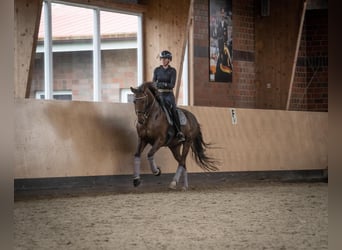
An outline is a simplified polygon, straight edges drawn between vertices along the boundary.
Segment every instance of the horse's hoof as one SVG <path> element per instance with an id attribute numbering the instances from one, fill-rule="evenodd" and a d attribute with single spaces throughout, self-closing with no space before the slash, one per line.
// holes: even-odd
<path id="1" fill-rule="evenodd" d="M 183 186 L 182 189 L 182 191 L 187 191 L 188 189 L 188 187 Z"/>
<path id="2" fill-rule="evenodd" d="M 141 182 L 140 178 L 136 178 L 133 180 L 133 184 L 135 188 L 136 187 L 140 185 L 141 183 Z"/>
<path id="3" fill-rule="evenodd" d="M 154 176 L 160 176 L 161 174 L 161 170 L 158 166 L 157 168 L 157 172 L 153 173 Z"/>
<path id="4" fill-rule="evenodd" d="M 172 181 L 169 186 L 169 188 L 175 190 L 176 189 L 176 185 L 177 185 L 176 181 Z"/>

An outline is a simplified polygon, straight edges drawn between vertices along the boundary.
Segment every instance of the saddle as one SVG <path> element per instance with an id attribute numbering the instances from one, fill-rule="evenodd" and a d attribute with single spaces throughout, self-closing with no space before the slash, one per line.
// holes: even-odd
<path id="1" fill-rule="evenodd" d="M 187 121 L 187 119 L 183 111 L 177 108 L 176 109 L 179 117 L 180 123 L 180 125 L 186 125 Z M 164 106 L 162 106 L 167 118 L 169 125 L 172 126 L 174 125 L 173 120 L 171 117 L 172 117 L 171 111 L 169 110 Z"/>
<path id="2" fill-rule="evenodd" d="M 156 88 L 152 85 L 151 87 L 150 85 L 150 89 L 159 103 L 166 116 L 169 126 L 167 133 L 167 140 L 166 145 L 168 145 L 175 135 L 175 131 L 172 112 L 166 106 L 163 101 L 158 94 L 158 89 Z M 178 115 L 180 123 L 180 125 L 186 125 L 187 123 L 187 119 L 183 111 L 178 108 L 176 108 Z"/>
<path id="3" fill-rule="evenodd" d="M 174 123 L 172 117 L 171 111 L 164 106 L 162 104 L 162 108 L 164 112 L 166 115 L 169 125 L 169 127 L 167 133 L 166 145 L 168 145 L 174 137 L 176 132 L 176 131 L 174 127 Z M 183 111 L 177 108 L 175 109 L 177 110 L 180 122 L 180 125 L 186 125 L 187 121 L 187 119 Z"/>

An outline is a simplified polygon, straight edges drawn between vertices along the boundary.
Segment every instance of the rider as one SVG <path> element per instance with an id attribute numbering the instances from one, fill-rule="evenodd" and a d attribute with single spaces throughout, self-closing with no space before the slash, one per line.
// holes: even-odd
<path id="1" fill-rule="evenodd" d="M 171 52 L 165 50 L 160 53 L 159 57 L 161 61 L 161 65 L 155 68 L 153 74 L 153 80 L 152 80 L 155 84 L 158 90 L 160 98 L 161 105 L 166 105 L 167 109 L 171 111 L 176 130 L 177 130 L 177 137 L 180 142 L 185 141 L 184 135 L 181 130 L 180 122 L 177 110 L 176 109 L 175 97 L 173 91 L 175 85 L 176 79 L 176 69 L 170 66 L 170 62 L 172 61 L 172 56 Z"/>

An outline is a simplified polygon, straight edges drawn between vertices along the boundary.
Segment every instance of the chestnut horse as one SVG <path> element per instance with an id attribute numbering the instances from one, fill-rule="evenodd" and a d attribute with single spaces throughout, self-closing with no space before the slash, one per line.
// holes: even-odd
<path id="1" fill-rule="evenodd" d="M 141 154 L 148 143 L 152 146 L 147 155 L 147 157 L 152 172 L 155 176 L 159 176 L 161 172 L 160 168 L 155 164 L 154 155 L 161 147 L 168 147 L 171 151 L 178 164 L 178 168 L 168 188 L 175 189 L 181 175 L 183 175 L 183 190 L 188 189 L 188 180 L 186 166 L 186 158 L 191 147 L 193 155 L 196 162 L 203 170 L 212 171 L 218 170 L 215 160 L 207 156 L 205 151 L 210 145 L 204 142 L 200 126 L 195 116 L 190 112 L 184 109 L 178 108 L 184 115 L 180 113 L 181 129 L 185 137 L 185 141 L 181 142 L 174 136 L 175 130 L 168 120 L 167 114 L 157 100 L 156 95 L 158 90 L 154 86 L 152 82 L 145 82 L 137 88 L 130 87 L 134 95 L 134 100 L 135 112 L 137 116 L 137 122 L 136 126 L 138 137 L 138 145 L 135 153 L 134 166 L 134 175 L 133 183 L 135 187 L 141 183 L 140 176 L 140 170 Z"/>

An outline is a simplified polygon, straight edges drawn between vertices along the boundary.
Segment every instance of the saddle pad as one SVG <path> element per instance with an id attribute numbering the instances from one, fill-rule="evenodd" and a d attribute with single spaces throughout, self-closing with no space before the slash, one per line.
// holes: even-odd
<path id="1" fill-rule="evenodd" d="M 187 119 L 183 111 L 179 109 L 177 109 L 178 114 L 181 126 L 182 125 L 186 125 L 187 123 Z"/>

